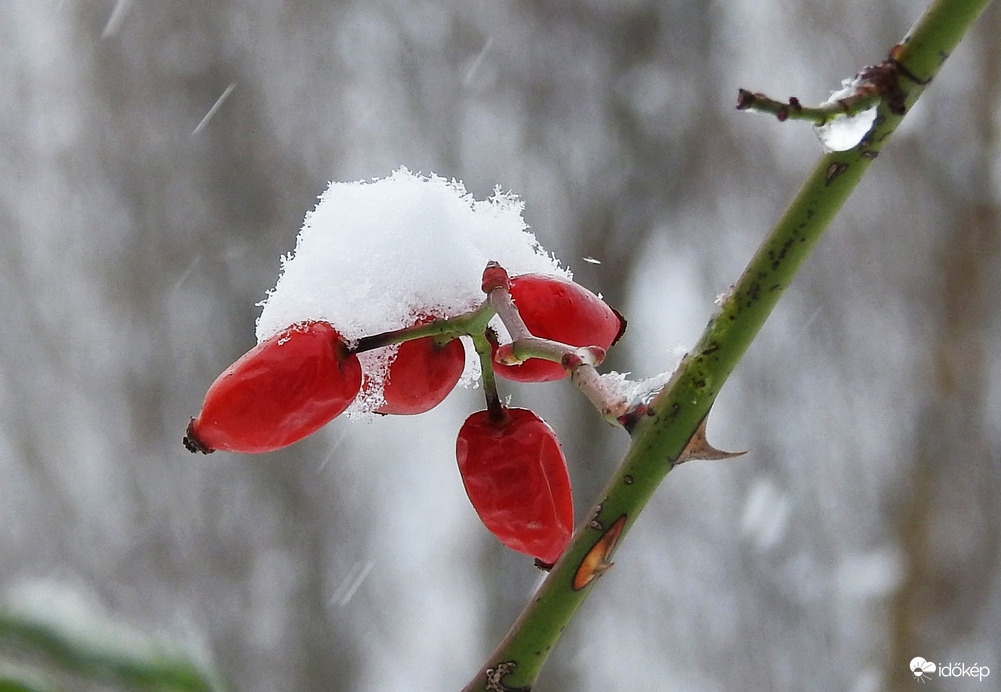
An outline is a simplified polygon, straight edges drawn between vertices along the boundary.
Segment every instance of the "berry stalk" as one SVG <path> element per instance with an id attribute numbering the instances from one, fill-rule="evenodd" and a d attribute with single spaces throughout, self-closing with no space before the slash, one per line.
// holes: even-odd
<path id="1" fill-rule="evenodd" d="M 489 419 L 495 423 L 503 422 L 506 417 L 504 409 L 498 393 L 492 358 L 492 346 L 485 333 L 481 332 L 477 334 L 471 334 L 475 349 L 479 357 L 481 366 L 481 380 L 483 387 Z"/>
<path id="2" fill-rule="evenodd" d="M 459 336 L 470 335 L 483 331 L 495 312 L 492 307 L 485 303 L 471 311 L 454 317 L 435 319 L 431 321 L 360 338 L 349 345 L 349 353 L 356 354 L 426 337 L 440 337 L 442 343 Z"/>
<path id="3" fill-rule="evenodd" d="M 554 340 L 535 336 L 526 323 L 512 296 L 513 281 L 496 262 L 490 262 L 484 273 L 483 287 L 487 295 L 487 303 L 492 306 L 510 334 L 513 342 L 496 348 L 493 359 L 502 366 L 516 366 L 533 358 L 559 363 L 562 370 L 571 375 L 571 380 L 599 411 L 604 419 L 615 424 L 621 424 L 620 419 L 628 412 L 629 402 L 600 376 L 595 367 L 604 360 L 606 350 L 600 346 L 576 346 Z M 622 318 L 591 294 L 576 297 L 578 305 L 588 305 L 609 323 L 614 322 L 614 331 L 607 331 L 609 345 L 621 335 L 625 325 Z M 554 280 L 548 280 L 558 288 L 565 288 Z M 532 310 L 535 305 L 528 303 L 524 309 Z"/>

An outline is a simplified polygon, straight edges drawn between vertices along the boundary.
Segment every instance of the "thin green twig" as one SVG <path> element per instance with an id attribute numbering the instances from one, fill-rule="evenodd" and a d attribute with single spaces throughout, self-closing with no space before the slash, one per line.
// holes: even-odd
<path id="1" fill-rule="evenodd" d="M 883 96 L 874 91 L 857 93 L 824 105 L 812 107 L 802 105 L 798 98 L 792 97 L 786 102 L 779 101 L 759 92 L 752 92 L 741 88 L 738 92 L 737 110 L 750 110 L 774 115 L 779 121 L 794 120 L 804 120 L 812 122 L 816 125 L 822 125 L 831 120 L 844 116 L 851 116 L 862 112 L 878 104 Z"/>

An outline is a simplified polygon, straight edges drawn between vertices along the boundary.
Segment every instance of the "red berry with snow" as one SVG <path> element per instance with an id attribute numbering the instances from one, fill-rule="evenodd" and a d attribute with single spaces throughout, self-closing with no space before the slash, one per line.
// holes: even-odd
<path id="1" fill-rule="evenodd" d="M 401 343 L 395 359 L 390 365 L 383 393 L 385 403 L 377 409 L 378 413 L 404 415 L 423 413 L 435 407 L 452 391 L 462 374 L 465 364 L 465 353 L 461 340 L 455 338 L 443 345 L 436 344 L 435 337 L 426 337 Z"/>
<path id="2" fill-rule="evenodd" d="M 505 407 L 499 420 L 494 420 L 488 411 L 475 412 L 465 422 L 459 432 L 456 448 L 459 469 L 469 499 L 487 529 L 509 548 L 532 556 L 547 564 L 554 563 L 566 547 L 573 530 L 573 509 L 570 483 L 564 456 L 554 431 L 531 410 Z"/>
<path id="3" fill-rule="evenodd" d="M 200 414 L 189 423 L 184 442 L 189 451 L 207 453 L 217 450 L 246 453 L 267 452 L 287 446 L 313 433 L 345 410 L 359 392 L 362 378 L 358 357 L 348 353 L 345 342 L 330 324 L 323 322 L 310 322 L 291 327 L 259 344 L 239 359 L 217 378 L 208 391 Z"/>
<path id="4" fill-rule="evenodd" d="M 560 277 L 536 274 L 525 274 L 511 278 L 510 293 L 527 328 L 534 336 L 578 347 L 597 346 L 606 350 L 618 340 L 625 328 L 625 322 L 620 315 L 596 295 L 578 284 Z M 541 382 L 561 379 L 567 375 L 560 363 L 537 359 L 529 359 L 518 365 L 507 365 L 499 362 L 494 358 L 495 374 L 506 379 L 522 382 Z"/>

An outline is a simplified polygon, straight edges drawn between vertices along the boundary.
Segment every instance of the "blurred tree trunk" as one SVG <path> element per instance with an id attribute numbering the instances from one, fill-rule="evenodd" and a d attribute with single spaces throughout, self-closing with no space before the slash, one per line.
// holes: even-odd
<path id="1" fill-rule="evenodd" d="M 1001 466 L 1001 453 L 990 429 L 999 413 L 988 406 L 988 386 L 998 349 L 988 335 L 997 315 L 997 297 L 1001 284 L 1001 217 L 993 170 L 1000 145 L 996 111 L 1001 100 L 1001 46 L 995 37 L 1001 10 L 996 4 L 988 10 L 970 39 L 976 42 L 976 99 L 962 106 L 973 110 L 975 127 L 966 133 L 980 152 L 963 188 L 940 185 L 943 204 L 951 206 L 951 225 L 940 230 L 937 266 L 930 268 L 928 292 L 920 298 L 933 307 L 931 324 L 918 326 L 916 333 L 926 335 L 924 400 L 913 443 L 911 471 L 899 491 L 903 494 L 897 518 L 899 535 L 907 562 L 907 575 L 892 605 L 892 640 L 889 648 L 888 677 L 895 689 L 909 689 L 915 681 L 906 664 L 917 655 L 931 661 L 991 665 L 990 652 L 979 651 L 971 644 L 982 629 L 1001 561 L 1001 536 L 996 518 L 1001 501 L 1001 490 L 996 483 Z M 927 161 L 928 172 L 935 177 L 939 162 Z"/>

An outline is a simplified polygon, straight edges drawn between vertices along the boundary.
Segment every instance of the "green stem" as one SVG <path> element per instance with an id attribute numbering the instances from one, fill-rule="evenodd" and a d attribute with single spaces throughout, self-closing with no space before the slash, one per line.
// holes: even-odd
<path id="1" fill-rule="evenodd" d="M 492 348 L 483 328 L 479 331 L 470 335 L 473 341 L 475 349 L 480 359 L 481 371 L 481 379 L 490 420 L 496 423 L 502 422 L 506 416 L 504 409 L 499 397 L 492 359 Z"/>
<path id="2" fill-rule="evenodd" d="M 432 321 L 360 338 L 349 349 L 349 353 L 359 353 L 429 336 L 454 338 L 463 335 L 481 333 L 496 312 L 487 302 L 468 313 L 445 319 L 436 319 Z"/>
<path id="3" fill-rule="evenodd" d="M 560 363 L 566 354 L 575 351 L 576 347 L 552 340 L 529 336 L 515 339 L 511 342 L 511 348 L 510 353 L 518 360 L 514 362 L 522 362 L 534 358 Z"/>
<path id="4" fill-rule="evenodd" d="M 694 349 L 683 360 L 670 381 L 654 399 L 646 413 L 630 426 L 632 442 L 627 454 L 544 583 L 465 690 L 505 691 L 530 689 L 548 655 L 595 581 L 608 567 L 611 554 L 706 417 L 724 383 L 816 242 L 903 117 L 897 104 L 891 109 L 882 103 L 873 131 L 855 149 L 824 155 L 714 315 Z M 903 74 L 916 76 L 916 81 L 901 76 L 905 110 L 909 110 L 989 0 L 936 0 L 892 54 Z"/>

